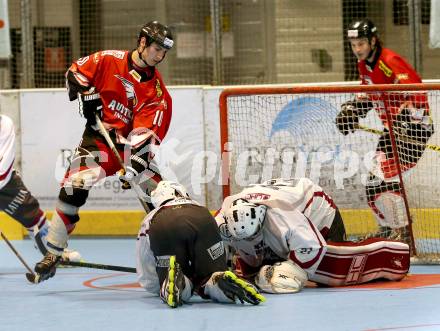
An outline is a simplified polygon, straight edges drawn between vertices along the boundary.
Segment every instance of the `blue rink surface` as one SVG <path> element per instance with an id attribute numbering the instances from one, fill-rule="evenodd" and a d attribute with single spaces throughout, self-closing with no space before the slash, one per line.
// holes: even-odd
<path id="1" fill-rule="evenodd" d="M 25 269 L 4 242 L 0 240 L 0 330 L 59 330 L 63 331 L 76 330 L 116 330 L 133 331 L 137 330 L 180 331 L 215 330 L 250 330 L 420 330 L 440 330 L 440 266 L 412 266 L 410 280 L 416 279 L 420 282 L 407 288 L 380 288 L 384 283 L 374 284 L 380 287 L 334 288 L 305 288 L 301 293 L 284 295 L 266 295 L 267 301 L 259 306 L 218 304 L 195 298 L 192 303 L 176 309 L 169 308 L 156 296 L 150 295 L 136 285 L 136 274 L 79 268 L 59 268 L 55 277 L 38 285 L 29 284 L 25 278 Z M 87 262 L 135 267 L 135 239 L 71 239 L 70 247 L 79 250 Z M 11 242 L 32 267 L 41 258 L 29 240 Z M 402 286 L 410 282 L 406 279 Z"/>

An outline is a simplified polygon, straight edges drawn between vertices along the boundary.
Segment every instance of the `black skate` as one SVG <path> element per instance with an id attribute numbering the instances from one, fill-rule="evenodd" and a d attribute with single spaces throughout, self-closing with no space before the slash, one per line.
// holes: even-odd
<path id="1" fill-rule="evenodd" d="M 47 252 L 44 257 L 41 261 L 37 263 L 34 269 L 36 273 L 36 275 L 34 281 L 36 283 L 38 283 L 48 279 L 54 276 L 56 272 L 56 269 L 58 265 L 61 261 L 61 256 L 58 256 L 49 252 Z"/>
<path id="2" fill-rule="evenodd" d="M 265 297 L 259 293 L 259 291 L 250 283 L 238 277 L 231 271 L 227 271 L 222 273 L 216 281 L 219 287 L 227 297 L 235 302 L 238 299 L 242 303 L 247 302 L 254 305 L 258 305 L 260 303 L 265 301 Z"/>
<path id="3" fill-rule="evenodd" d="M 182 297 L 182 293 L 185 288 L 185 284 L 184 275 L 179 264 L 176 261 L 176 257 L 171 255 L 169 262 L 168 274 L 161 287 L 160 296 L 165 303 L 172 308 L 175 308 L 183 304 Z"/>

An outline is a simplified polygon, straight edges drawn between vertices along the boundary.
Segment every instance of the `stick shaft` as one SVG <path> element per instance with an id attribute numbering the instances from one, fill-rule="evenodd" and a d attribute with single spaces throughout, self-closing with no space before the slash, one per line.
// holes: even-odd
<path id="1" fill-rule="evenodd" d="M 437 152 L 440 152 L 440 146 L 436 145 L 429 144 L 425 144 L 421 142 L 408 138 L 402 137 L 405 139 L 401 139 L 407 142 L 419 145 L 425 145 L 426 147 L 427 148 Z M 360 130 L 379 135 L 382 135 L 384 132 L 380 130 L 361 125 L 355 126 L 355 128 L 359 130 Z"/>
<path id="2" fill-rule="evenodd" d="M 2 231 L 0 231 L 0 235 L 4 240 L 9 247 L 14 253 L 21 262 L 29 272 L 29 273 L 34 274 L 34 272 L 33 271 L 21 256 L 18 252 L 13 246 L 7 238 Z"/>
<path id="3" fill-rule="evenodd" d="M 132 273 L 136 273 L 136 268 L 130 267 L 119 266 L 111 265 L 100 264 L 83 262 L 63 261 L 61 263 L 62 265 L 79 267 L 95 269 L 118 271 Z"/>
<path id="4" fill-rule="evenodd" d="M 96 114 L 95 116 L 98 129 L 101 135 L 103 136 L 107 143 L 109 147 L 117 159 L 119 163 L 119 164 L 124 171 L 125 173 L 125 166 L 124 162 L 121 157 L 118 150 L 116 148 L 107 131 L 98 115 Z M 133 183 L 132 186 L 138 196 L 138 198 L 144 209 L 148 214 L 150 210 L 150 209 L 147 204 L 144 200 L 140 198 L 142 194 L 140 187 Z"/>

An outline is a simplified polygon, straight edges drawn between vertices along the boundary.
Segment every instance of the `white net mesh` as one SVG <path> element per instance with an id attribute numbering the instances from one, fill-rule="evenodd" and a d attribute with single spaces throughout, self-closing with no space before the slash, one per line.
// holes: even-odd
<path id="1" fill-rule="evenodd" d="M 419 257 L 432 253 L 440 254 L 440 209 L 438 209 L 440 180 L 438 174 L 440 170 L 440 133 L 431 133 L 439 122 L 440 90 L 426 91 L 368 92 L 369 99 L 359 98 L 359 94 L 351 92 L 337 92 L 330 87 L 315 93 L 293 92 L 288 94 L 285 90 L 275 88 L 268 94 L 253 94 L 251 87 L 245 93 L 238 91 L 227 97 L 226 108 L 221 110 L 227 115 L 227 139 L 221 143 L 230 142 L 230 183 L 231 194 L 249 184 L 256 183 L 272 178 L 308 177 L 318 183 L 335 201 L 342 213 L 349 235 L 355 237 L 379 234 L 409 241 L 408 213 L 412 220 L 412 228 Z M 356 115 L 345 116 L 338 129 L 336 118 L 341 116 L 341 106 L 348 101 L 363 100 L 357 104 Z M 392 119 L 394 140 L 390 135 L 383 109 L 388 109 Z M 351 124 L 353 131 L 346 136 L 339 131 L 348 130 Z M 396 151 L 400 161 L 397 165 L 395 158 Z M 403 183 L 398 174 L 402 175 Z"/>

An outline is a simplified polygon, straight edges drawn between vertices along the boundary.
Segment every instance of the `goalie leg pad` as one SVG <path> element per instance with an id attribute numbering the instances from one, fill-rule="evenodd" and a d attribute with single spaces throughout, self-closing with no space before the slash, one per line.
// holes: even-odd
<path id="1" fill-rule="evenodd" d="M 255 279 L 256 284 L 263 292 L 270 293 L 297 293 L 304 287 L 308 279 L 307 273 L 300 267 L 292 261 L 288 260 L 283 262 L 278 262 L 272 265 L 266 265 L 261 268 Z"/>
<path id="2" fill-rule="evenodd" d="M 369 203 L 373 210 L 377 221 L 380 226 L 384 227 L 388 227 L 393 229 L 398 228 L 402 228 L 408 224 L 407 218 L 405 212 L 405 208 L 404 201 L 402 197 L 399 193 L 393 192 L 383 192 L 373 197 Z"/>
<path id="3" fill-rule="evenodd" d="M 327 246 L 327 251 L 314 274 L 310 278 L 312 281 L 330 286 L 344 286 L 364 283 L 378 279 L 387 279 L 393 281 L 397 281 L 403 279 L 408 272 L 410 264 L 410 253 L 409 246 L 404 243 L 394 241 L 375 238 L 371 238 L 360 242 L 335 243 Z"/>

